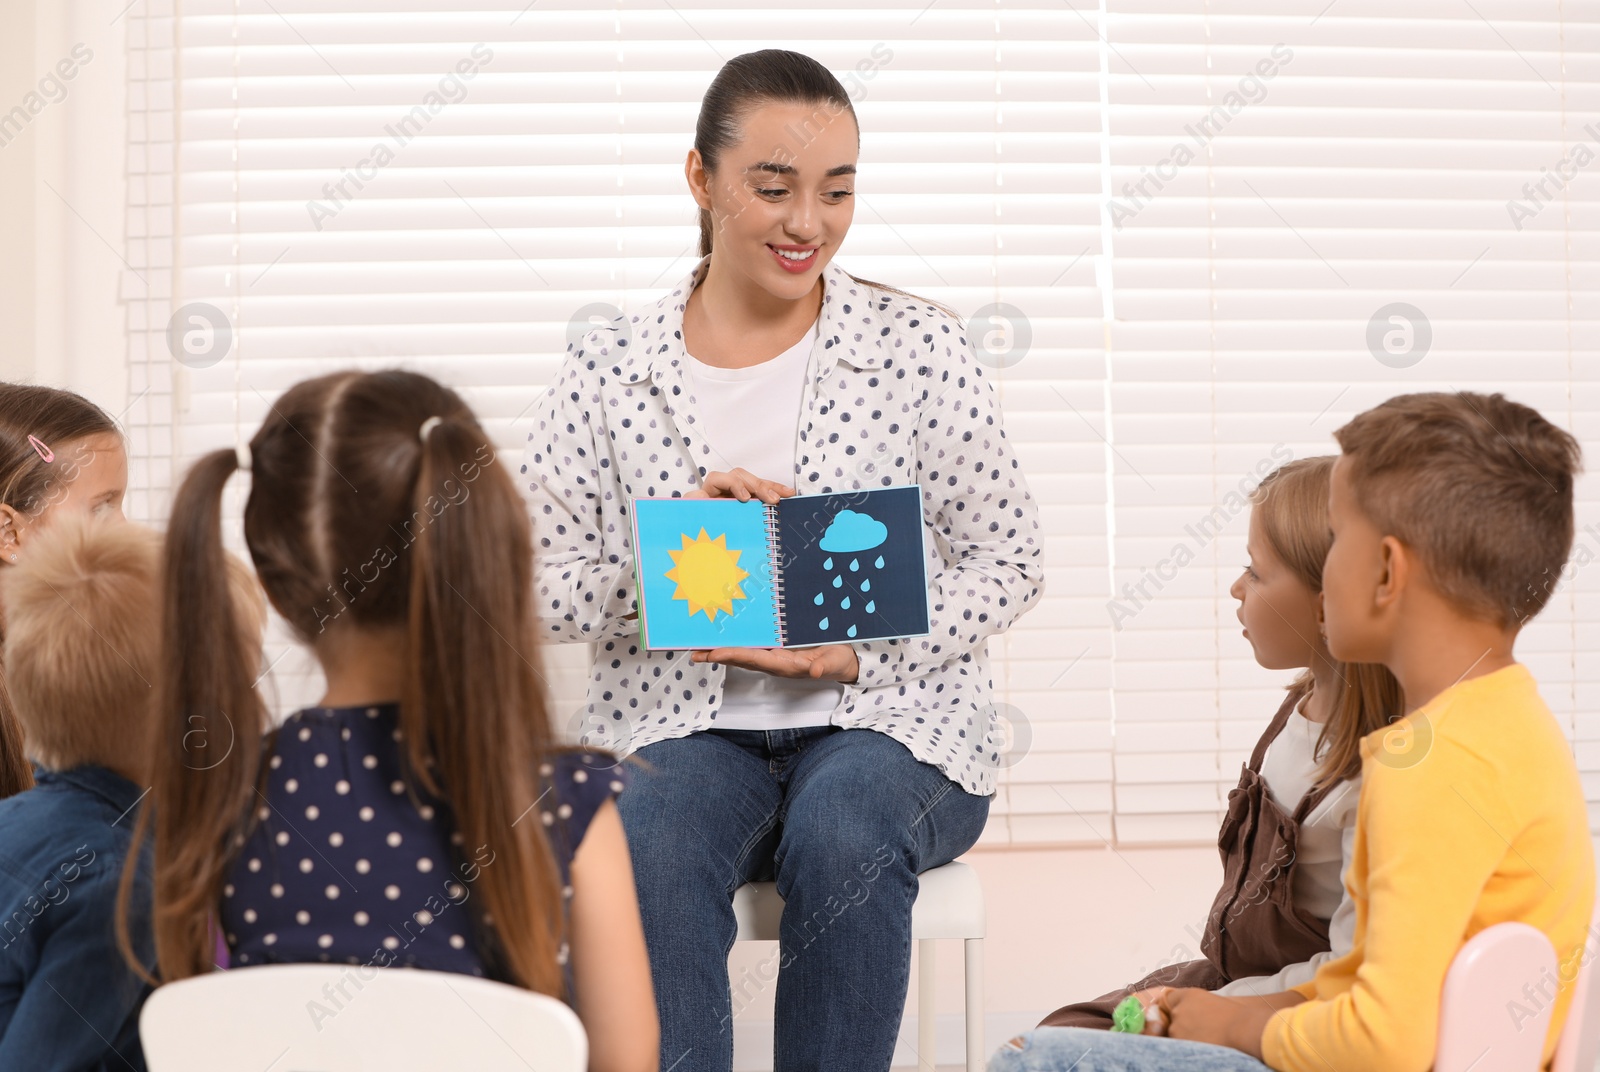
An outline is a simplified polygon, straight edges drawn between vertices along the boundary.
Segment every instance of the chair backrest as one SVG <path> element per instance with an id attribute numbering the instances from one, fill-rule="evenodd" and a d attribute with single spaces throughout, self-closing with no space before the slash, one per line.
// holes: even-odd
<path id="1" fill-rule="evenodd" d="M 1556 978 L 1555 949 L 1542 931 L 1522 922 L 1506 922 L 1486 928 L 1464 944 L 1447 973 L 1441 997 L 1438 1047 L 1433 1072 L 1536 1072 L 1542 1065 L 1543 1048 L 1553 1010 L 1552 996 L 1538 997 L 1541 984 L 1551 996 Z"/>
<path id="2" fill-rule="evenodd" d="M 260 1072 L 267 1068 L 305 1072 L 361 1072 L 379 1068 L 401 1072 L 462 1068 L 483 1072 L 584 1072 L 589 1057 L 586 1036 L 576 1014 L 561 1001 L 514 987 L 458 974 L 352 965 L 278 965 L 228 970 L 161 986 L 148 998 L 139 1021 L 143 1049 L 150 1072 Z"/>
<path id="3" fill-rule="evenodd" d="M 1573 984 L 1573 993 L 1562 1035 L 1552 1063 L 1551 1072 L 1592 1072 L 1600 1058 L 1600 985 L 1596 979 L 1595 959 L 1600 958 L 1600 902 L 1597 902 L 1596 911 L 1582 949 L 1579 971 Z"/>

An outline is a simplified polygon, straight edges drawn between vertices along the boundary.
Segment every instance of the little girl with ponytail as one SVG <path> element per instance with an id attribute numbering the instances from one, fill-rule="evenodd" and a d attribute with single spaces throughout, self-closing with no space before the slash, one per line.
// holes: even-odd
<path id="1" fill-rule="evenodd" d="M 474 415 L 454 392 L 421 374 L 393 371 L 337 373 L 299 383 L 279 398 L 246 449 L 214 451 L 197 460 L 177 493 L 167 537 L 162 652 L 148 829 L 154 836 L 154 931 L 162 981 L 181 979 L 212 968 L 214 926 L 222 929 L 234 967 L 308 961 L 422 968 L 482 975 L 569 1000 L 587 1027 L 592 1069 L 644 1069 L 656 1058 L 656 1022 L 643 937 L 615 796 L 625 785 L 619 768 L 597 752 L 553 749 L 533 640 L 531 534 L 526 508 Z M 267 598 L 325 669 L 327 694 L 274 729 L 257 691 L 257 654 L 229 611 L 220 523 L 223 486 L 248 469 L 244 537 Z"/>

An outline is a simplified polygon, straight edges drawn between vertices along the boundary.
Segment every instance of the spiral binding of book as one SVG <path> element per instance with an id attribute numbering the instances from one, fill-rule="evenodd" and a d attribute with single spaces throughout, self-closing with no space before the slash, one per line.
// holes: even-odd
<path id="1" fill-rule="evenodd" d="M 775 629 L 781 647 L 787 643 L 784 626 L 785 614 L 784 583 L 780 567 L 782 563 L 781 545 L 776 508 L 767 505 L 763 511 L 769 562 L 769 570 L 772 580 Z"/>

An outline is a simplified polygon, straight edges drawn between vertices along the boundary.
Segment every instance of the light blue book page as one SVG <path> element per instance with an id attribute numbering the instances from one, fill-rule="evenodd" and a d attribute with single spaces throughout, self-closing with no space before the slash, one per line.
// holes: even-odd
<path id="1" fill-rule="evenodd" d="M 727 647 L 777 647 L 779 642 L 765 507 L 759 500 L 677 499 L 634 499 L 634 541 L 642 636 L 647 650 Z"/>

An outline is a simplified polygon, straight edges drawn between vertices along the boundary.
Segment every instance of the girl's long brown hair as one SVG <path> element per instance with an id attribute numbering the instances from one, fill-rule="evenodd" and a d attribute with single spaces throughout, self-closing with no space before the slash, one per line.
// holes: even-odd
<path id="1" fill-rule="evenodd" d="M 94 403 L 73 392 L 39 385 L 0 383 L 0 502 L 36 520 L 68 491 L 72 478 L 68 470 L 79 454 L 73 448 L 88 437 L 106 434 L 122 437 L 114 419 Z M 9 688 L 0 672 L 0 797 L 9 796 L 33 786 L 31 768 L 25 756 L 24 737 Z M 5 636 L 3 622 L 0 618 L 0 644 Z M 43 452 L 33 444 L 35 440 L 43 446 Z"/>
<path id="2" fill-rule="evenodd" d="M 371 373 L 344 372 L 302 382 L 283 394 L 250 444 L 252 463 L 244 520 L 245 540 L 267 597 L 305 644 L 313 643 L 323 628 L 404 627 L 408 673 L 399 704 L 407 781 L 449 802 L 465 846 L 491 849 L 469 904 L 493 974 L 533 990 L 560 996 L 563 984 L 556 958 L 561 926 L 558 873 L 540 821 L 519 821 L 538 799 L 538 767 L 549 749 L 549 726 L 535 665 L 531 525 L 511 478 L 496 461 L 490 440 L 459 396 L 426 376 L 396 370 Z M 235 451 L 220 449 L 197 460 L 177 493 L 166 543 L 162 659 L 152 749 L 153 787 L 138 830 L 154 829 L 153 923 L 160 976 L 169 981 L 210 971 L 214 953 L 211 921 L 236 853 L 253 826 L 269 712 L 254 687 L 258 658 L 229 605 L 220 522 L 222 489 L 236 469 Z M 418 429 L 433 415 L 442 419 L 423 442 Z"/>
<path id="3" fill-rule="evenodd" d="M 0 672 L 0 798 L 8 797 L 33 787 L 32 767 L 26 759 L 24 737 L 4 674 Z"/>
<path id="4" fill-rule="evenodd" d="M 1312 592 L 1322 592 L 1324 563 L 1332 543 L 1328 511 L 1329 488 L 1335 456 L 1322 456 L 1289 461 L 1268 475 L 1251 496 L 1263 533 L 1273 552 Z M 1403 696 L 1397 679 L 1383 665 L 1334 662 L 1335 678 L 1341 690 L 1320 733 L 1317 749 L 1323 754 L 1317 773 L 1317 787 L 1334 784 L 1359 775 L 1362 763 L 1359 746 L 1361 738 L 1384 727 L 1403 713 Z M 1292 691 L 1310 692 L 1313 676 L 1308 668 L 1290 687 Z"/>

